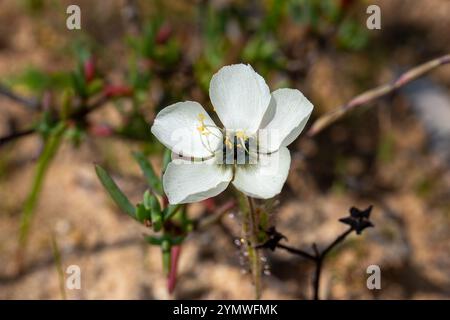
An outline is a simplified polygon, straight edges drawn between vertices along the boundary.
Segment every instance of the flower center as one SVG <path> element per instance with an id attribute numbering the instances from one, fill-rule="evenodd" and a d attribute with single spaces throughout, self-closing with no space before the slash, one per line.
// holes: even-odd
<path id="1" fill-rule="evenodd" d="M 225 132 L 223 140 L 222 155 L 221 159 L 223 162 L 223 164 L 249 164 L 256 163 L 257 157 L 257 149 L 256 138 L 246 135 L 244 131 L 236 130 L 238 131 Z"/>
<path id="2" fill-rule="evenodd" d="M 258 149 L 257 138 L 254 136 L 246 134 L 245 130 L 231 130 L 221 129 L 214 125 L 205 124 L 206 115 L 200 113 L 197 118 L 198 120 L 198 124 L 196 128 L 201 137 L 201 140 L 205 148 L 215 156 L 218 164 L 233 165 L 237 165 L 241 164 L 245 165 L 250 164 L 256 164 L 258 161 Z M 217 149 L 214 151 L 211 147 L 208 135 L 212 135 L 222 139 L 222 148 Z"/>

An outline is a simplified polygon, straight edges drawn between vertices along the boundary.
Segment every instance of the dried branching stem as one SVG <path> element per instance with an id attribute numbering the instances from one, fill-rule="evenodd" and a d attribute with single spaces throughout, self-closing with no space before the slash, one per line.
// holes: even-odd
<path id="1" fill-rule="evenodd" d="M 350 228 L 340 235 L 330 244 L 322 251 L 320 251 L 314 242 L 313 247 L 314 254 L 311 254 L 306 251 L 288 246 L 280 243 L 276 243 L 276 248 L 282 249 L 290 253 L 312 261 L 315 263 L 315 273 L 313 281 L 313 290 L 314 300 L 319 300 L 320 280 L 324 261 L 328 253 L 336 246 L 340 243 L 355 229 Z"/>
<path id="2" fill-rule="evenodd" d="M 79 105 L 75 107 L 75 111 L 69 116 L 69 120 L 78 121 L 84 119 L 87 115 L 101 107 L 105 105 L 111 98 L 106 95 L 102 95 L 93 101 L 90 105 L 86 106 Z M 27 136 L 36 132 L 36 128 L 32 127 L 21 131 L 14 132 L 8 135 L 0 137 L 0 147 L 19 138 Z"/>
<path id="3" fill-rule="evenodd" d="M 35 131 L 35 129 L 31 128 L 30 129 L 26 129 L 22 131 L 20 131 L 14 132 L 2 137 L 0 137 L 0 147 L 10 142 L 19 138 L 27 136 L 34 133 Z"/>
<path id="4" fill-rule="evenodd" d="M 450 54 L 445 55 L 427 62 L 413 68 L 399 76 L 394 82 L 380 86 L 376 88 L 367 91 L 353 98 L 347 103 L 330 112 L 325 114 L 315 121 L 307 133 L 310 137 L 314 136 L 333 123 L 357 107 L 366 104 L 391 93 L 412 81 L 424 75 L 440 66 L 450 63 Z"/>
<path id="5" fill-rule="evenodd" d="M 20 104 L 21 105 L 35 110 L 39 108 L 40 104 L 40 103 L 38 99 L 30 98 L 26 98 L 12 91 L 12 90 L 0 83 L 0 95 Z"/>

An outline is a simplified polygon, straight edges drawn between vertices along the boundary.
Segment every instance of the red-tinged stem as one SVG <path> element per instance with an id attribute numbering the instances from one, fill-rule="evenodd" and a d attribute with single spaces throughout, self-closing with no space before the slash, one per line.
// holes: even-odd
<path id="1" fill-rule="evenodd" d="M 176 284 L 177 276 L 177 272 L 178 262 L 181 251 L 181 246 L 179 245 L 175 245 L 171 247 L 171 264 L 170 271 L 168 277 L 168 284 L 167 282 L 169 294 L 172 294 L 175 288 Z"/>

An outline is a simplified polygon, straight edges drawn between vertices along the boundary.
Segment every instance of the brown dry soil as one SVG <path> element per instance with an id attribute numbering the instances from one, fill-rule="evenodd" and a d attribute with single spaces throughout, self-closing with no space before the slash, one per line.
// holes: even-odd
<path id="1" fill-rule="evenodd" d="M 339 299 L 450 299 L 450 229 L 450 170 L 427 151 L 427 138 L 421 125 L 408 108 L 408 102 L 399 95 L 393 99 L 376 104 L 377 108 L 358 116 L 361 122 L 353 123 L 351 131 L 345 130 L 346 121 L 336 125 L 315 140 L 299 139 L 292 147 L 293 164 L 275 216 L 278 229 L 288 237 L 290 245 L 308 249 L 314 241 L 322 248 L 346 228 L 336 220 L 346 215 L 349 207 L 374 205 L 373 216 L 375 228 L 366 230 L 362 236 L 352 235 L 327 259 L 322 280 L 321 297 Z M 105 193 L 95 175 L 93 163 L 107 163 L 118 183 L 134 202 L 138 201 L 146 186 L 129 152 L 139 146 L 115 139 L 89 138 L 78 150 L 65 142 L 48 171 L 33 223 L 23 273 L 16 274 L 17 233 L 23 201 L 28 191 L 41 145 L 38 137 L 27 137 L 0 150 L 1 165 L 0 190 L 0 299 L 61 299 L 59 280 L 51 245 L 52 234 L 59 245 L 63 268 L 73 264 L 81 266 L 81 290 L 66 290 L 69 299 L 241 299 L 252 298 L 253 287 L 243 262 L 243 254 L 233 241 L 240 237 L 238 213 L 224 216 L 221 223 L 189 236 L 182 248 L 177 288 L 172 296 L 167 293 L 159 249 L 145 244 L 141 236 L 148 231 L 120 212 Z M 22 12 L 17 2 L 3 0 L 0 4 L 0 75 L 9 76 L 29 65 L 54 70 L 71 67 L 71 59 L 51 52 L 66 34 L 51 26 L 59 21 L 37 21 Z M 320 55 L 304 81 L 308 96 L 319 105 L 318 112 L 334 107 L 358 92 L 346 77 L 356 65 L 368 66 L 369 62 L 360 57 L 334 56 Z M 264 276 L 263 299 L 302 299 L 311 297 L 312 266 L 308 261 L 277 251 L 266 252 L 264 258 L 269 272 Z M 450 29 L 450 2 L 434 1 L 374 1 L 382 4 L 386 26 L 414 21 L 426 30 L 430 43 L 440 42 L 429 51 L 443 51 L 442 32 Z M 33 119 L 24 109 L 0 97 L 0 135 L 7 133 L 7 116 L 18 117 L 20 125 L 25 125 Z M 382 290 L 369 291 L 366 286 L 366 268 L 373 264 L 381 266 Z M 409 43 L 392 51 L 392 58 L 412 65 L 418 63 Z M 392 78 L 391 66 L 387 63 L 367 88 Z M 448 67 L 434 73 L 431 77 L 448 88 L 450 84 L 450 71 Z M 377 151 L 382 138 L 388 139 L 391 152 L 386 156 Z M 93 116 L 117 121 L 118 115 L 111 111 L 100 111 Z M 195 204 L 188 209 L 194 217 L 204 211 L 203 204 Z M 102 1 L 102 13 L 112 15 L 113 7 Z M 404 11 L 395 6 L 405 2 L 417 4 Z M 156 156 L 152 161 L 159 167 L 159 160 Z"/>

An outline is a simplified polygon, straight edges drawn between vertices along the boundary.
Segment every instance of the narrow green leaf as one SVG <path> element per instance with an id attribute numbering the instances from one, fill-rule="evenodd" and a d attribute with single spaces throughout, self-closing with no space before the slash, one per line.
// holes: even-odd
<path id="1" fill-rule="evenodd" d="M 95 169 L 98 176 L 102 184 L 107 191 L 111 197 L 120 208 L 123 211 L 133 218 L 137 219 L 136 212 L 135 208 L 124 194 L 119 188 L 114 181 L 104 169 L 98 165 L 95 165 Z"/>
<path id="2" fill-rule="evenodd" d="M 164 194 L 163 193 L 162 187 L 162 183 L 158 176 L 156 175 L 154 170 L 151 164 L 147 159 L 143 153 L 139 152 L 134 152 L 133 155 L 134 159 L 136 160 L 140 167 L 143 173 L 146 178 L 149 185 L 152 189 L 154 191 L 160 195 Z"/>
<path id="3" fill-rule="evenodd" d="M 158 199 L 148 191 L 146 191 L 144 195 L 144 204 L 147 209 L 150 210 L 151 214 L 151 219 L 153 226 L 154 231 L 157 232 L 161 230 L 163 225 L 163 214 L 162 214 L 160 205 Z"/>
<path id="4" fill-rule="evenodd" d="M 159 245 L 157 246 L 161 245 L 161 244 L 164 239 L 165 238 L 150 236 L 146 236 L 144 239 L 146 242 L 152 245 Z"/>
<path id="5" fill-rule="evenodd" d="M 163 213 L 163 217 L 164 221 L 166 221 L 172 218 L 179 210 L 182 206 L 183 205 L 170 205 L 164 209 Z"/>
<path id="6" fill-rule="evenodd" d="M 66 128 L 65 124 L 61 122 L 51 130 L 45 144 L 44 150 L 38 160 L 35 175 L 33 179 L 31 190 L 25 201 L 23 212 L 20 223 L 19 238 L 19 244 L 21 248 L 25 247 L 31 222 L 42 186 L 43 184 L 44 178 L 50 163 L 57 151 L 61 141 L 61 139 Z"/>
<path id="7" fill-rule="evenodd" d="M 66 88 L 63 92 L 61 106 L 60 114 L 60 118 L 63 120 L 67 120 L 72 110 L 72 106 L 73 92 L 71 88 Z"/>
<path id="8" fill-rule="evenodd" d="M 100 79 L 95 79 L 87 85 L 87 92 L 89 96 L 91 96 L 99 92 L 100 92 L 103 87 L 104 84 L 102 80 Z"/>
<path id="9" fill-rule="evenodd" d="M 136 218 L 142 223 L 144 223 L 146 220 L 151 221 L 151 210 L 147 209 L 144 204 L 139 203 L 136 207 Z"/>
<path id="10" fill-rule="evenodd" d="M 79 66 L 76 70 L 71 73 L 71 75 L 72 85 L 77 94 L 84 98 L 86 98 L 88 94 L 87 89 L 87 87 L 83 72 L 81 71 L 81 67 Z"/>
<path id="11" fill-rule="evenodd" d="M 152 205 L 150 200 L 153 195 L 151 194 L 149 190 L 146 190 L 143 197 L 143 204 L 147 210 L 151 211 Z"/>
<path id="12" fill-rule="evenodd" d="M 54 261 L 55 266 L 58 274 L 59 286 L 61 297 L 64 300 L 66 300 L 65 281 L 65 274 L 63 268 L 60 250 L 58 245 L 54 234 L 52 234 L 51 237 L 52 250 Z"/>

